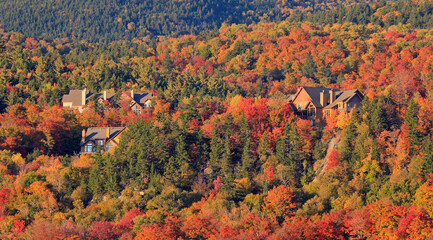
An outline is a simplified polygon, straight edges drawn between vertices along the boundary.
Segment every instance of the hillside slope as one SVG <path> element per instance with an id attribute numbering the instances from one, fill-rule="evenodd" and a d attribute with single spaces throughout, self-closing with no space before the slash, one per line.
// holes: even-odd
<path id="1" fill-rule="evenodd" d="M 100 0 L 96 1 L 76 0 L 56 0 L 50 1 L 18 0 L 12 1 L 0 1 L 0 22 L 6 31 L 16 31 L 32 37 L 56 38 L 72 36 L 94 42 L 107 42 L 115 40 L 128 39 L 146 36 L 150 34 L 163 35 L 196 34 L 204 30 L 219 28 L 222 23 L 250 24 L 261 21 L 278 21 L 287 18 L 294 9 L 301 9 L 301 12 L 334 9 L 341 4 L 336 1 L 294 1 L 260 0 L 249 1 L 245 0 L 200 0 L 196 1 L 188 0 L 183 1 L 173 0 L 158 1 L 154 0 L 139 1 L 135 0 Z M 359 1 L 347 0 L 344 4 L 351 4 Z"/>

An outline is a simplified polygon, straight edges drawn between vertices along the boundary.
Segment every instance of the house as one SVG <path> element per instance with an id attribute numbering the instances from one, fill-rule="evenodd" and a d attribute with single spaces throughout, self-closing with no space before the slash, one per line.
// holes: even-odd
<path id="1" fill-rule="evenodd" d="M 126 128 L 124 127 L 94 127 L 83 130 L 82 134 L 82 138 L 80 143 L 81 149 L 81 153 L 91 153 L 95 152 L 99 149 L 103 152 L 108 152 L 115 148 L 119 143 L 121 135 Z"/>
<path id="2" fill-rule="evenodd" d="M 88 101 L 92 94 L 86 89 L 82 89 L 84 90 L 70 90 L 69 94 L 63 96 L 62 100 L 63 106 L 63 107 L 68 108 L 78 109 L 81 113 L 83 109 L 83 108 L 88 102 Z"/>
<path id="3" fill-rule="evenodd" d="M 135 112 L 136 114 L 140 114 L 143 109 L 146 108 L 151 107 L 151 99 L 153 98 L 153 94 L 151 92 L 147 93 L 141 92 L 135 92 L 132 90 L 129 92 L 123 92 L 121 96 L 121 101 L 125 101 L 129 102 L 129 106 L 131 110 Z"/>
<path id="4" fill-rule="evenodd" d="M 104 101 L 112 102 L 116 93 L 111 93 L 104 91 L 101 93 L 92 93 L 86 89 L 81 90 L 70 90 L 69 94 L 64 95 L 62 99 L 63 107 L 67 108 L 78 109 L 81 113 L 84 107 L 88 104 L 91 99 L 97 99 L 98 103 L 102 105 Z M 130 93 L 121 93 L 121 99 L 125 100 L 130 101 L 129 107 L 135 112 L 139 114 L 143 108 L 151 106 L 152 93 L 147 93 L 139 92 L 135 93 L 132 89 Z"/>
<path id="5" fill-rule="evenodd" d="M 98 99 L 98 103 L 101 104 L 105 101 L 107 101 L 107 99 L 110 103 L 113 99 L 115 95 L 115 93 L 107 93 L 109 92 L 105 91 L 102 93 L 92 93 L 88 90 L 86 89 L 82 89 L 84 90 L 70 90 L 69 94 L 63 96 L 62 100 L 63 106 L 63 107 L 68 108 L 78 109 L 81 113 L 82 112 L 84 107 L 88 104 L 91 99 Z"/>
<path id="6" fill-rule="evenodd" d="M 323 117 L 330 114 L 332 110 L 344 111 L 349 112 L 353 109 L 358 110 L 363 99 L 363 95 L 357 90 L 352 90 L 342 91 L 335 89 L 316 87 L 300 87 L 296 93 L 289 97 L 289 102 L 294 112 L 302 118 L 307 119 L 316 120 L 323 119 Z"/>

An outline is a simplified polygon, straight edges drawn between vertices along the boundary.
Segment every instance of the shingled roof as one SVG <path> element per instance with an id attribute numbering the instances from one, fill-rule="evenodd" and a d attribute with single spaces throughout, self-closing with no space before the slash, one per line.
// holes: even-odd
<path id="1" fill-rule="evenodd" d="M 337 97 L 341 92 L 337 89 L 326 88 L 320 87 L 302 87 L 310 97 L 311 99 L 312 104 L 316 107 L 320 107 L 319 108 L 323 107 L 320 103 L 320 93 L 323 92 L 328 92 L 332 90 L 334 90 L 336 94 Z M 301 89 L 299 89 L 299 91 L 295 94 L 289 97 L 289 101 L 290 101 L 294 100 L 299 93 L 300 93 Z"/>
<path id="2" fill-rule="evenodd" d="M 90 141 L 94 142 L 97 140 L 109 140 L 114 138 L 115 137 L 127 127 L 92 127 L 87 129 L 84 140 L 85 141 L 81 140 L 80 146 L 82 146 L 86 144 L 86 143 Z M 107 129 L 109 129 L 109 137 L 107 137 Z"/>
<path id="3" fill-rule="evenodd" d="M 358 94 L 362 97 L 364 96 L 357 90 L 356 89 L 352 90 L 341 91 L 337 89 L 326 88 L 320 87 L 303 87 L 299 89 L 297 93 L 289 97 L 289 101 L 294 101 L 297 96 L 303 88 L 309 96 L 310 96 L 312 104 L 316 107 L 322 108 L 321 107 L 327 108 L 326 109 L 335 107 L 338 103 L 336 102 L 345 102 L 349 101 L 352 97 Z M 325 92 L 329 93 L 332 89 L 335 93 L 336 99 L 330 104 L 326 106 L 322 106 L 320 102 L 320 94 L 321 92 Z"/>
<path id="4" fill-rule="evenodd" d="M 355 89 L 353 90 L 348 90 L 337 93 L 336 98 L 336 100 L 332 103 L 326 106 L 325 109 L 327 109 L 332 108 L 337 106 L 338 102 L 346 102 L 348 101 L 357 94 L 360 94 L 362 98 L 363 95 L 357 90 Z"/>
<path id="5" fill-rule="evenodd" d="M 131 94 L 132 96 L 132 92 L 134 96 L 133 99 L 133 100 L 141 106 L 143 107 L 146 103 L 147 101 L 152 99 L 153 95 L 151 92 L 134 92 L 132 91 L 131 93 L 127 92 L 124 92 L 124 95 L 132 99 Z"/>
<path id="6" fill-rule="evenodd" d="M 138 103 L 143 106 L 148 100 L 152 99 L 153 96 L 152 93 L 148 93 L 138 92 L 139 93 L 134 93 L 134 100 Z"/>
<path id="7" fill-rule="evenodd" d="M 82 94 L 84 90 L 74 90 L 70 90 L 69 94 L 63 96 L 62 101 L 63 102 L 72 102 L 72 106 L 75 107 L 79 106 L 83 106 L 82 101 Z M 88 90 L 85 90 L 86 92 L 86 101 L 87 103 L 90 99 L 90 98 L 95 96 L 95 97 L 103 99 L 104 97 L 104 93 L 92 93 Z M 106 92 L 106 97 L 108 101 L 111 101 L 115 95 L 115 93 L 112 93 Z"/>
<path id="8" fill-rule="evenodd" d="M 72 106 L 83 106 L 82 101 L 82 96 L 83 90 L 70 90 L 69 94 L 63 96 L 62 101 L 63 102 L 72 102 Z M 86 92 L 86 100 L 88 100 L 92 95 L 93 94 L 88 91 L 90 90 L 85 90 Z"/>
<path id="9" fill-rule="evenodd" d="M 311 97 L 313 105 L 316 107 L 323 107 L 320 103 L 320 92 L 328 92 L 333 89 L 328 88 L 316 87 L 303 87 L 304 89 L 308 94 Z M 338 95 L 338 92 L 337 93 Z"/>
<path id="10" fill-rule="evenodd" d="M 111 101 L 116 94 L 114 93 L 112 93 L 106 92 L 106 97 L 108 101 Z M 102 93 L 96 93 L 96 95 L 95 93 L 96 97 L 103 99 L 104 98 L 104 94 Z"/>

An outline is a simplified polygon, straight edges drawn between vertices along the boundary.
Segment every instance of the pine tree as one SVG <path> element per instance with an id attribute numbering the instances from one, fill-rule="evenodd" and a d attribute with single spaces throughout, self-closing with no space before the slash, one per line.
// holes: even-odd
<path id="1" fill-rule="evenodd" d="M 221 167 L 222 171 L 226 176 L 234 174 L 233 173 L 232 154 L 231 146 L 231 142 L 229 136 L 227 135 L 224 140 L 223 147 L 223 153 L 221 157 Z"/>
<path id="2" fill-rule="evenodd" d="M 291 164 L 292 163 L 296 163 L 298 165 L 304 161 L 305 157 L 305 156 L 300 149 L 299 142 L 299 135 L 298 133 L 295 125 L 291 126 L 287 124 L 285 127 L 285 131 L 288 139 L 287 138 L 288 144 L 288 150 L 287 157 L 283 164 L 290 166 Z"/>
<path id="3" fill-rule="evenodd" d="M 350 121 L 350 122 L 346 128 L 341 135 L 340 141 L 338 146 L 338 150 L 340 155 L 340 160 L 342 161 L 346 161 L 350 164 L 348 165 L 352 167 L 355 161 L 354 156 L 354 145 L 357 134 L 356 129 L 355 121 L 355 117 L 353 115 Z"/>
<path id="4" fill-rule="evenodd" d="M 212 168 L 214 171 L 218 173 L 221 168 L 221 157 L 223 154 L 224 148 L 221 137 L 220 136 L 217 132 L 217 127 L 214 127 L 210 144 L 209 164 Z"/>
<path id="5" fill-rule="evenodd" d="M 301 70 L 303 75 L 306 77 L 315 79 L 315 75 L 317 71 L 317 67 L 311 55 L 312 54 L 307 54 L 306 60 L 305 61 L 303 65 Z"/>
<path id="6" fill-rule="evenodd" d="M 424 177 L 426 180 L 429 176 L 429 175 L 433 173 L 433 147 L 430 134 L 429 135 L 425 137 L 423 142 L 422 149 L 423 155 L 422 153 L 423 161 L 422 169 Z"/>
<path id="7" fill-rule="evenodd" d="M 261 137 L 260 140 L 259 145 L 257 149 L 257 153 L 259 158 L 259 162 L 260 166 L 264 164 L 272 154 L 272 150 L 270 145 L 269 134 L 266 132 L 264 132 Z"/>
<path id="8" fill-rule="evenodd" d="M 246 177 L 251 177 L 254 172 L 255 169 L 254 164 L 255 160 L 251 152 L 251 142 L 248 138 L 243 148 L 242 159 L 242 168 L 243 176 Z"/>

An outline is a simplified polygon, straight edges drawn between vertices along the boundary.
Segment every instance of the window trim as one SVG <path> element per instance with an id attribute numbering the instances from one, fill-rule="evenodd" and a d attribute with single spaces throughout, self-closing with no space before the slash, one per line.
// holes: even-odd
<path id="1" fill-rule="evenodd" d="M 93 148 L 93 144 L 89 142 L 90 143 L 85 144 L 84 151 L 86 153 L 92 153 L 94 152 Z"/>

